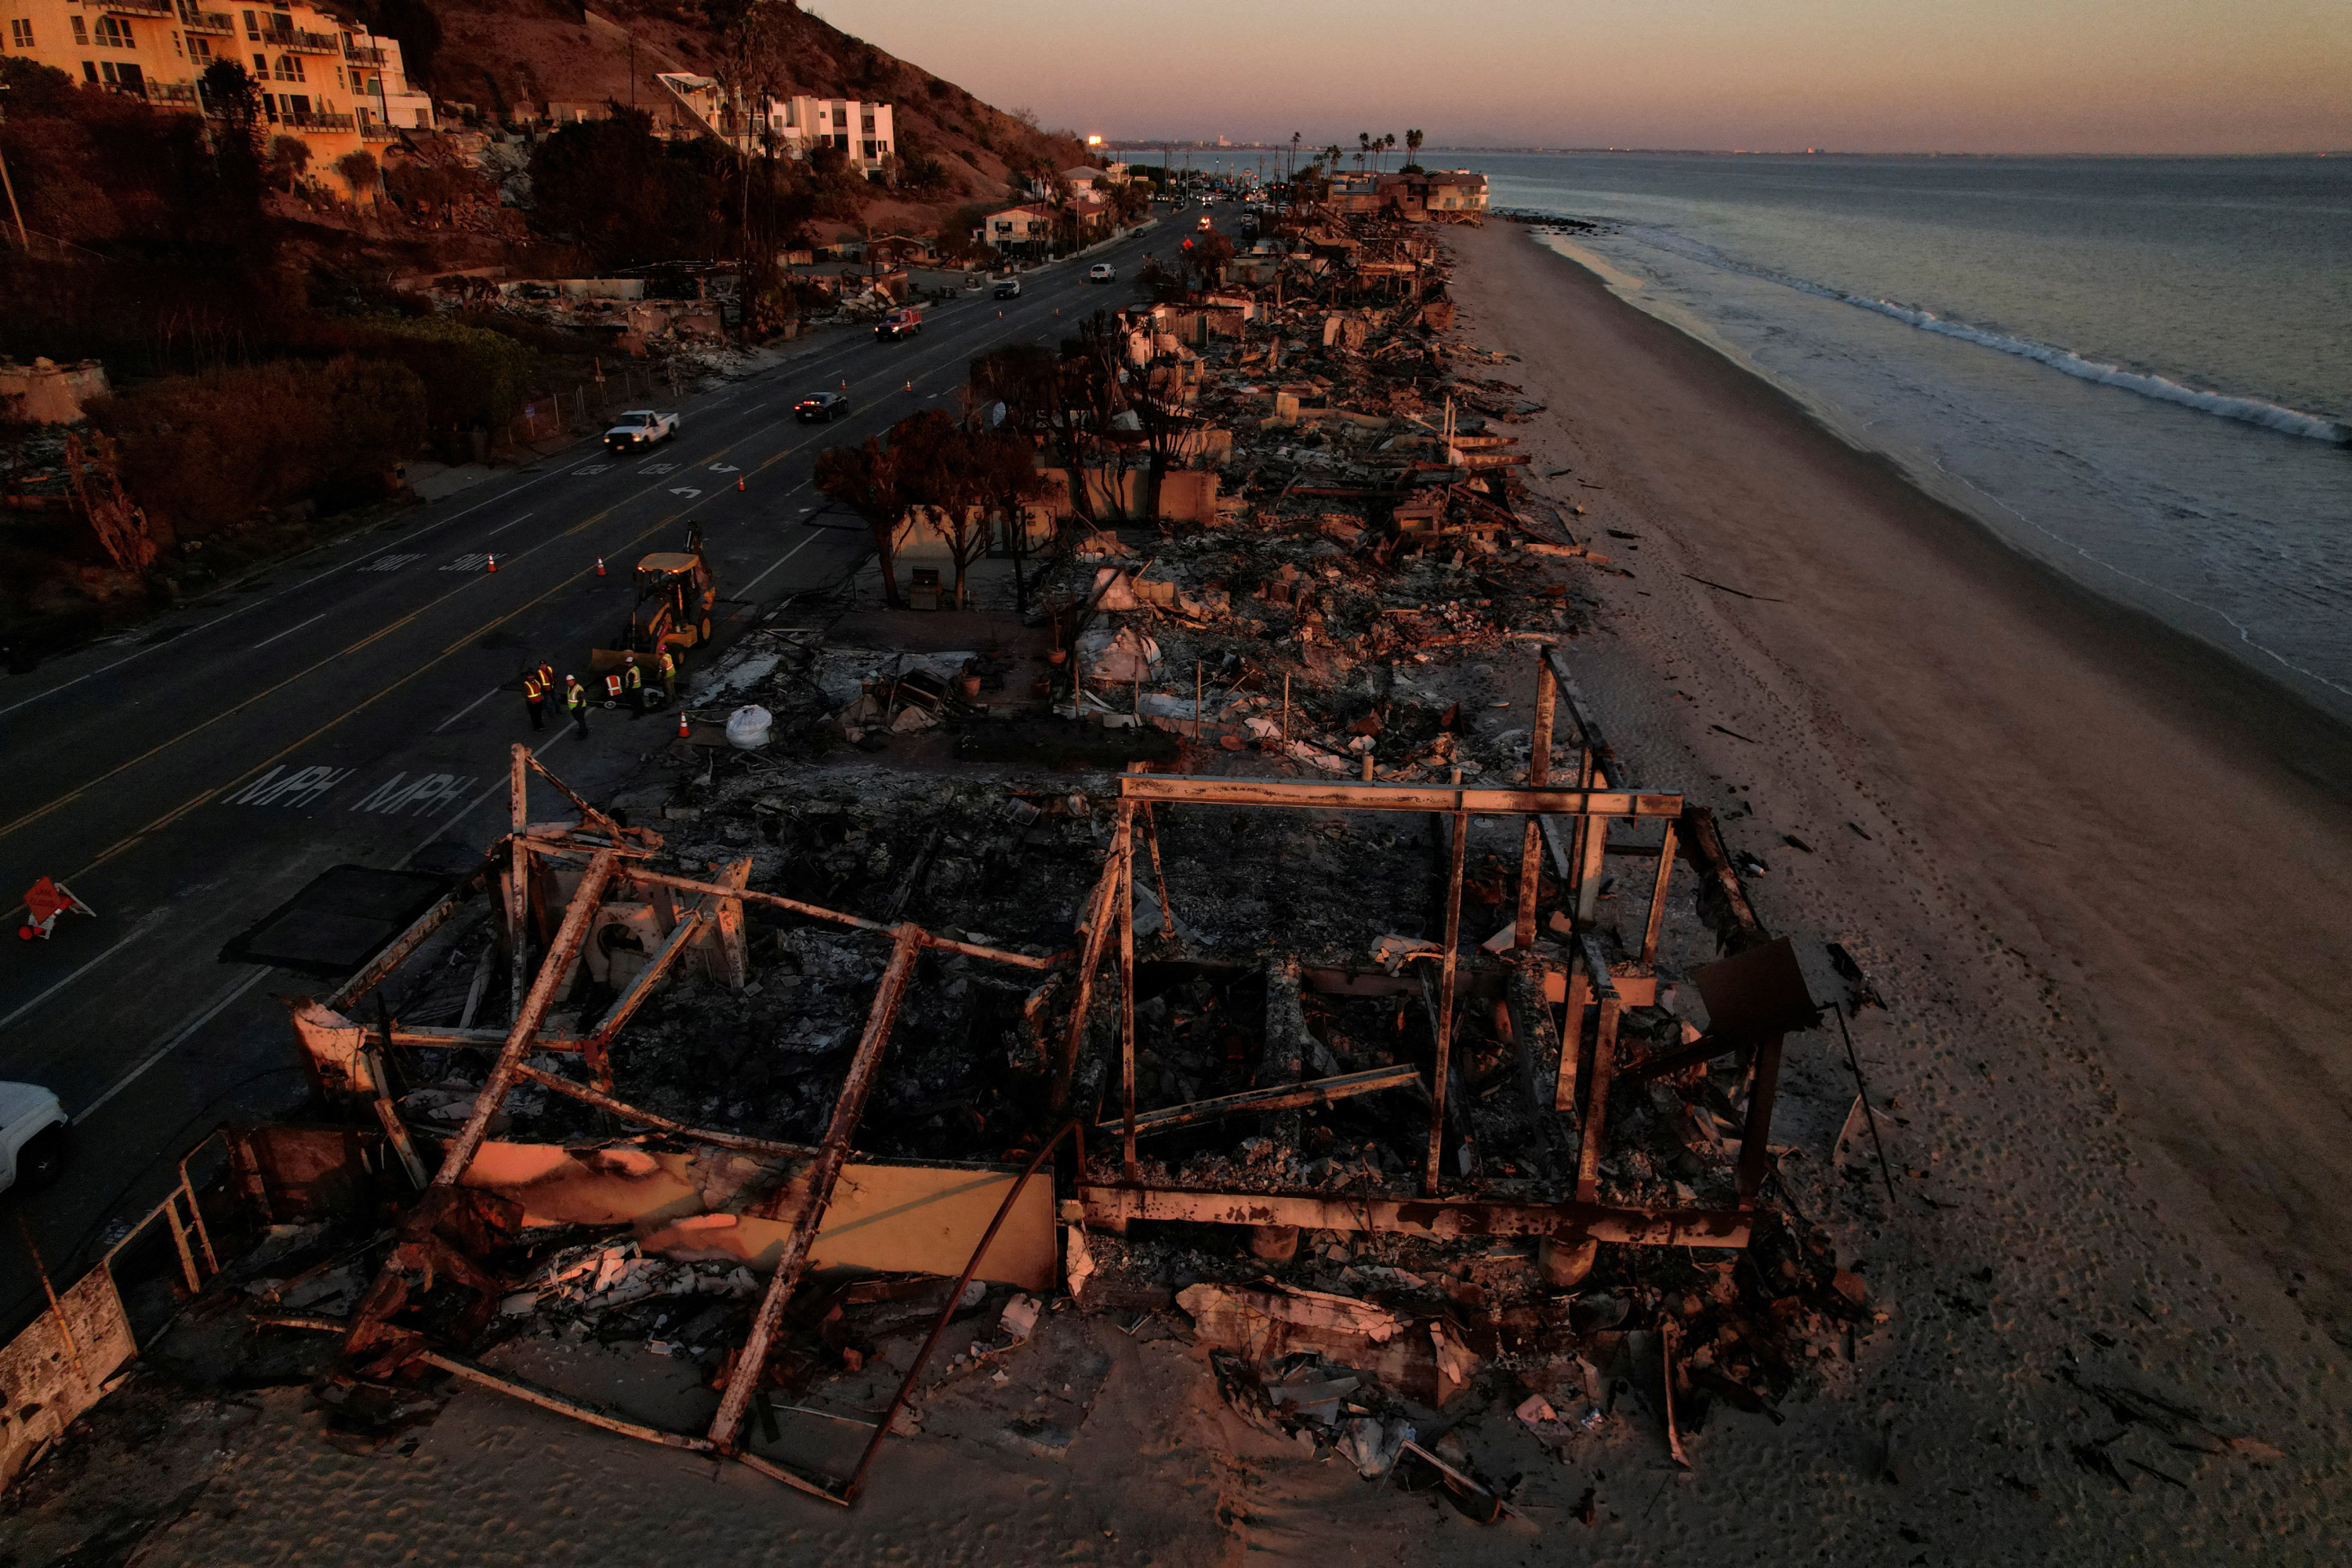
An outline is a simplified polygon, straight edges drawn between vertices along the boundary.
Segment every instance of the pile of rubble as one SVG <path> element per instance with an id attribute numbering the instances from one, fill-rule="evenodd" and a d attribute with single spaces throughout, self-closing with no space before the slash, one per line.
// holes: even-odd
<path id="1" fill-rule="evenodd" d="M 1574 686 L 1564 647 L 1587 625 L 1580 574 L 1612 568 L 1575 534 L 1580 510 L 1533 489 L 1505 428 L 1536 411 L 1486 353 L 1453 342 L 1443 259 L 1424 226 L 1331 218 L 1290 227 L 1234 265 L 1229 285 L 1096 324 L 1135 401 L 1074 447 L 1049 419 L 1039 446 L 1081 473 L 1025 604 L 964 651 L 901 650 L 805 623 L 753 633 L 697 698 L 767 709 L 772 740 L 743 750 L 695 725 L 631 787 L 592 804 L 515 749 L 512 827 L 465 881 L 333 994 L 294 1010 L 322 1120 L 238 1132 L 241 1190 L 272 1224 L 333 1222 L 241 1286 L 264 1322 L 334 1333 L 336 1407 L 410 1421 L 436 1384 L 457 1376 L 629 1436 L 729 1458 L 839 1504 L 942 1376 L 1014 1352 L 1050 1300 L 1191 1340 L 1246 1419 L 1495 1521 L 1510 1514 L 1508 1482 L 1481 1473 L 1450 1427 L 1499 1394 L 1541 1451 L 1638 1422 L 1674 1454 L 1717 1406 L 1763 1415 L 1832 1383 L 1880 1312 L 1827 1236 L 1781 1201 L 1775 1108 L 1839 1151 L 1848 1095 L 1780 1102 L 1782 1039 L 1820 1019 L 1789 942 L 1760 929 L 1706 809 L 1631 779 Z M 708 1426 L 670 1430 L 489 1363 L 501 1345 L 631 1345 L 691 1369 Z M 867 1447 L 847 1475 L 783 1457 L 776 1404 L 820 1412 L 852 1382 Z M 994 1329 L 943 1347 L 958 1316 Z"/>

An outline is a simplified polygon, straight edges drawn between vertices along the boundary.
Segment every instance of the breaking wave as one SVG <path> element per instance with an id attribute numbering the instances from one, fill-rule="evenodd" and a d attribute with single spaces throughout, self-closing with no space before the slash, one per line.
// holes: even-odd
<path id="1" fill-rule="evenodd" d="M 1848 291 L 1731 259 L 1714 248 L 1657 228 L 1626 225 L 1619 228 L 1661 248 L 1800 291 L 1883 315 L 1916 328 L 2042 363 L 2064 374 L 2218 416 L 2256 425 L 2285 435 L 2340 445 L 2352 444 L 2352 425 L 2258 399 L 2235 396 L 2198 388 L 2161 376 L 2089 359 L 2066 349 L 1947 319 L 1932 311 Z"/>

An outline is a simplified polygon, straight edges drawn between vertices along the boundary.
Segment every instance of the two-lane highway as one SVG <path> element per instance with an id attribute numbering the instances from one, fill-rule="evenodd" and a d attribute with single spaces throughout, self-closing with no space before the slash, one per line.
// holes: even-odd
<path id="1" fill-rule="evenodd" d="M 688 400 L 679 437 L 646 454 L 620 458 L 583 447 L 310 552 L 194 603 L 131 637 L 84 649 L 0 686 L 0 879 L 12 895 L 42 873 L 68 879 L 101 919 L 68 918 L 49 943 L 0 943 L 0 1077 L 47 1084 L 77 1118 L 75 1159 L 59 1188 L 31 1202 L 52 1254 L 79 1252 L 109 1215 L 145 1207 L 182 1150 L 227 1114 L 297 1101 L 304 1089 L 276 996 L 312 989 L 302 977 L 216 962 L 222 944 L 333 864 L 462 863 L 495 831 L 508 743 L 525 738 L 590 788 L 608 787 L 658 742 L 663 721 L 597 710 L 583 743 L 551 713 L 547 733 L 532 734 L 518 690 L 520 672 L 541 657 L 587 679 L 586 649 L 614 635 L 631 605 L 637 557 L 703 531 L 729 626 L 740 627 L 780 597 L 837 580 L 871 552 L 862 530 L 809 525 L 823 503 L 809 483 L 815 454 L 952 397 L 973 356 L 1005 342 L 1057 340 L 1089 309 L 1124 301 L 1150 232 L 1029 275 L 1019 300 L 967 298 L 933 309 L 917 338 L 884 343 L 859 331 L 814 341 L 782 368 Z M 832 425 L 799 425 L 791 407 L 803 394 L 847 383 L 852 412 Z M 1100 258 L 1120 269 L 1116 288 L 1089 287 L 1084 269 Z M 13 1262 L 0 1268 L 0 1303 L 30 1285 Z"/>

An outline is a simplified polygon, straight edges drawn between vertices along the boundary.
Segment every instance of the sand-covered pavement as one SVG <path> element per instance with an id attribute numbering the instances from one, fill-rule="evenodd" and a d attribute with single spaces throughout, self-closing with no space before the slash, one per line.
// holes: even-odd
<path id="1" fill-rule="evenodd" d="M 934 1394 L 924 1436 L 890 1446 L 857 1512 L 845 1515 L 726 1467 L 629 1444 L 485 1394 L 461 1394 L 412 1447 L 362 1458 L 325 1446 L 294 1390 L 189 1436 L 220 1450 L 177 1523 L 147 1537 L 139 1563 L 1513 1563 L 1581 1561 L 1885 1563 L 2346 1561 L 2352 1225 L 2336 1196 L 2352 1184 L 2352 1071 L 2338 994 L 2352 955 L 2352 816 L 2342 799 L 2273 760 L 2280 738 L 2322 771 L 2344 748 L 2220 667 L 2059 590 L 1706 350 L 1633 310 L 1512 225 L 1451 233 L 1467 338 L 1521 357 L 1492 371 L 1550 406 L 1523 427 L 1537 488 L 1587 507 L 1583 526 L 1629 574 L 1592 574 L 1599 628 L 1569 647 L 1580 685 L 1634 784 L 1716 806 L 1729 847 L 1768 864 L 1750 889 L 1761 918 L 1819 964 L 1822 942 L 1843 942 L 1886 1005 L 1860 1013 L 1854 1035 L 1887 1134 L 1898 1197 L 1835 1177 L 1815 1146 L 1783 1160 L 1790 1194 L 1832 1232 L 1890 1317 L 1785 1423 L 1719 1410 L 1675 1473 L 1640 1398 L 1564 1462 L 1547 1456 L 1510 1420 L 1511 1399 L 1448 1413 L 1485 1468 L 1519 1483 L 1528 1521 L 1482 1528 L 1245 1426 L 1223 1407 L 1198 1350 L 1069 1313 L 994 1380 Z M 1814 1095 L 1851 1093 L 1834 1032 L 1794 1039 L 1790 1075 Z M 1022 1408 L 1053 1408 L 1076 1436 L 1059 1458 L 992 1437 Z"/>

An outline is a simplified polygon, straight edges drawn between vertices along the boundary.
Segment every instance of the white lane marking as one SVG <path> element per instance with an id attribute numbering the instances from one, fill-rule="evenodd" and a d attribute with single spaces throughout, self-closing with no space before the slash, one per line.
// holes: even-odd
<path id="1" fill-rule="evenodd" d="M 263 967 L 233 986 L 201 1015 L 194 1017 L 71 1119 L 74 1125 L 80 1126 L 143 1074 L 274 972 L 270 968 Z"/>
<path id="2" fill-rule="evenodd" d="M 256 649 L 266 647 L 325 617 L 329 612 L 320 612 L 320 614 L 251 646 Z"/>
<path id="3" fill-rule="evenodd" d="M 383 555 L 354 570 L 363 574 L 390 573 L 422 558 L 422 552 L 408 552 Z"/>
<path id="4" fill-rule="evenodd" d="M 740 471 L 737 465 L 726 463 L 713 463 L 709 466 L 709 471 L 719 473 L 733 473 Z"/>
<path id="5" fill-rule="evenodd" d="M 440 724 L 436 724 L 429 733 L 437 733 L 505 689 L 501 687 L 495 687 L 446 718 Z"/>
<path id="6" fill-rule="evenodd" d="M 582 466 L 572 471 L 580 476 L 591 476 L 609 471 L 613 465 L 605 463 L 597 463 Z"/>
<path id="7" fill-rule="evenodd" d="M 482 537 L 488 538 L 495 537 L 530 519 L 536 514 L 526 512 Z"/>
<path id="8" fill-rule="evenodd" d="M 304 592 L 331 576 L 348 570 L 368 570 L 347 562 L 325 569 L 292 587 L 234 608 L 220 616 L 188 629 L 191 633 L 209 630 L 260 606 Z M 499 496 L 489 498 L 441 518 L 425 522 L 394 542 L 397 546 L 453 522 L 480 509 L 505 501 L 524 489 L 571 472 L 567 467 L 528 480 Z M 148 644 L 121 658 L 0 708 L 0 716 L 42 700 L 143 657 L 160 644 Z M 334 541 L 325 548 L 335 548 L 350 541 Z M 403 559 L 402 563 L 422 557 L 411 555 Z"/>
<path id="9" fill-rule="evenodd" d="M 438 569 L 445 573 L 458 573 L 480 571 L 486 566 L 488 557 L 488 552 L 467 552 Z"/>
<path id="10" fill-rule="evenodd" d="M 132 942 L 141 940 L 161 917 L 161 910 L 152 912 L 134 924 L 129 934 L 107 950 L 86 963 L 0 1019 L 0 1029 L 5 1029 L 35 1009 L 41 1004 Z"/>
<path id="11" fill-rule="evenodd" d="M 703 493 L 701 489 L 692 487 L 677 487 L 670 489 L 669 493 L 690 500 L 699 497 Z"/>
<path id="12" fill-rule="evenodd" d="M 647 475 L 657 476 L 666 475 L 675 470 L 681 466 L 676 462 L 642 465 L 639 471 Z"/>
<path id="13" fill-rule="evenodd" d="M 176 1028 L 161 1046 L 143 1058 L 71 1119 L 74 1125 L 79 1126 L 252 988 L 275 972 L 263 966 L 216 1000 L 212 1005 Z M 419 852 L 501 790 L 509 788 L 509 781 L 499 778 L 451 816 L 440 822 L 403 858 L 394 869 L 405 868 Z M 560 731 L 533 753 L 538 757 L 570 734 L 568 729 Z"/>
<path id="14" fill-rule="evenodd" d="M 783 565 L 809 543 L 820 536 L 813 531 L 806 536 L 769 568 L 747 584 L 741 592 L 747 598 L 751 589 Z"/>

